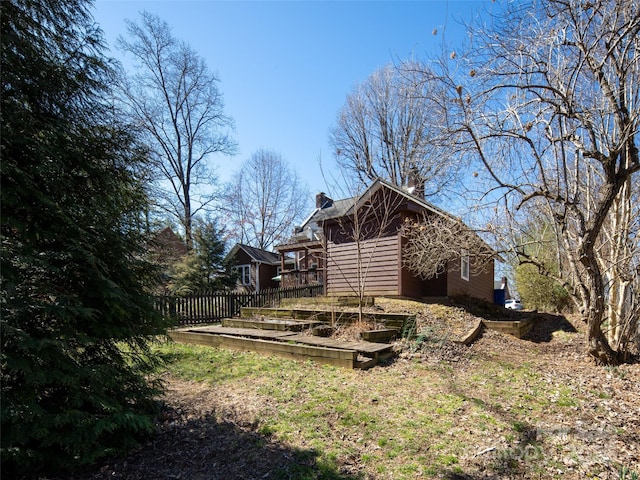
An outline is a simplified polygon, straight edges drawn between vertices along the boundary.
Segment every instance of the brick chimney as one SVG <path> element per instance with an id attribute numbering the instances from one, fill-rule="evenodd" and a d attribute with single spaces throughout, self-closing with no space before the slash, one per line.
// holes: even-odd
<path id="1" fill-rule="evenodd" d="M 408 184 L 407 186 L 412 195 L 424 200 L 425 194 L 425 181 L 419 174 L 416 168 L 412 167 L 408 174 Z"/>
<path id="2" fill-rule="evenodd" d="M 327 196 L 324 192 L 321 192 L 316 195 L 316 208 L 321 209 L 323 209 L 329 207 L 333 205 L 333 200 Z"/>

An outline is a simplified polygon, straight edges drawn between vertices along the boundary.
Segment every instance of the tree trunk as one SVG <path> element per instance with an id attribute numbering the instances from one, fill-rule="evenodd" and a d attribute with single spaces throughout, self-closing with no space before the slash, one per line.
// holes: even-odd
<path id="1" fill-rule="evenodd" d="M 587 331 L 587 353 L 594 358 L 597 365 L 618 365 L 620 362 L 620 355 L 612 349 L 605 334 L 602 330 L 602 324 L 605 317 L 606 307 L 604 297 L 604 286 L 602 276 L 596 259 L 592 252 L 588 250 L 581 255 L 581 263 L 585 266 L 586 282 L 588 286 L 587 298 L 587 307 L 583 313 L 586 317 Z"/>
<path id="2" fill-rule="evenodd" d="M 192 216 L 190 201 L 190 197 L 188 193 L 185 193 L 184 216 L 183 220 L 185 231 L 185 240 L 187 248 L 188 248 L 190 252 L 193 248 Z"/>
<path id="3" fill-rule="evenodd" d="M 595 310 L 590 310 L 587 315 L 587 351 L 589 355 L 593 357 L 597 365 L 617 365 L 621 363 L 621 359 L 619 353 L 613 350 L 607 341 L 606 337 L 601 328 L 602 319 L 603 315 Z"/>

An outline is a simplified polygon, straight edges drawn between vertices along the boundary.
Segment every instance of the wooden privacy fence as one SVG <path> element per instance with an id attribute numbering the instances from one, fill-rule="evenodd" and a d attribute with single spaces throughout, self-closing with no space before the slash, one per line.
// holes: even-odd
<path id="1" fill-rule="evenodd" d="M 183 296 L 167 295 L 157 296 L 155 300 L 155 306 L 163 315 L 172 319 L 176 325 L 187 325 L 219 322 L 223 319 L 238 316 L 242 307 L 261 307 L 277 305 L 283 298 L 298 298 L 319 296 L 323 294 L 323 284 L 284 288 L 269 289 L 254 293 L 214 292 L 200 292 Z"/>

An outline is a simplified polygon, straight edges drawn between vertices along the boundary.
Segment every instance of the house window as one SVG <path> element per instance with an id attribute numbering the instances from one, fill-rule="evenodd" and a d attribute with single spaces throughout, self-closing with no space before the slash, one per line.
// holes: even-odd
<path id="1" fill-rule="evenodd" d="M 461 278 L 464 280 L 469 281 L 470 262 L 469 255 L 467 250 L 462 250 L 461 255 Z"/>
<path id="2" fill-rule="evenodd" d="M 250 265 L 239 265 L 239 266 L 232 267 L 234 271 L 238 272 L 238 275 L 240 284 L 245 285 L 250 285 L 251 283 L 250 272 Z"/>

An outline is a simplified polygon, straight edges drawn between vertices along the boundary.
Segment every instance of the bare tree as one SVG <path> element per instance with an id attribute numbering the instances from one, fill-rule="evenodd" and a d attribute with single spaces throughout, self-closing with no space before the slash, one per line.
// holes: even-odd
<path id="1" fill-rule="evenodd" d="M 211 73 L 203 59 L 188 45 L 178 40 L 172 34 L 169 25 L 156 16 L 142 11 L 140 23 L 127 21 L 129 41 L 121 36 L 118 40 L 119 49 L 132 55 L 135 63 L 135 71 L 128 78 L 124 75 L 121 84 L 125 102 L 136 123 L 146 132 L 151 151 L 151 157 L 157 173 L 155 194 L 160 208 L 177 219 L 184 228 L 187 245 L 192 248 L 192 222 L 197 213 L 212 201 L 211 185 L 213 181 L 212 168 L 209 161 L 212 154 L 234 154 L 236 145 L 227 132 L 234 126 L 232 120 L 223 113 L 223 98 L 218 88 L 219 78 Z"/>
<path id="2" fill-rule="evenodd" d="M 468 267 L 470 275 L 476 275 L 483 272 L 493 264 L 496 252 L 481 239 L 477 232 L 455 218 L 431 214 L 422 216 L 421 220 L 406 222 L 402 227 L 401 232 L 406 241 L 403 251 L 403 264 L 410 270 L 424 280 L 432 278 L 447 271 L 447 267 L 453 262 L 454 265 L 464 257 L 469 259 Z"/>
<path id="3" fill-rule="evenodd" d="M 241 165 L 225 188 L 224 200 L 222 208 L 227 213 L 229 221 L 227 227 L 231 236 L 235 241 L 263 249 L 267 249 L 288 238 L 293 224 L 298 224 L 302 216 L 307 210 L 308 193 L 306 187 L 279 154 L 265 148 L 257 151 Z"/>
<path id="4" fill-rule="evenodd" d="M 358 311 L 359 321 L 363 321 L 363 308 L 366 303 L 366 295 L 368 288 L 368 283 L 372 282 L 372 271 L 380 257 L 379 245 L 388 237 L 397 237 L 397 227 L 400 221 L 399 208 L 406 199 L 391 190 L 386 188 L 374 189 L 374 184 L 362 193 L 344 200 L 344 213 L 337 218 L 338 228 L 332 231 L 325 240 L 325 253 L 327 264 L 327 271 L 333 271 L 353 294 L 358 297 Z"/>
<path id="5" fill-rule="evenodd" d="M 538 0 L 527 6 L 512 3 L 505 9 L 503 18 L 492 29 L 475 31 L 474 38 L 480 42 L 474 57 L 458 62 L 456 76 L 443 64 L 443 84 L 450 87 L 450 126 L 459 136 L 458 148 L 466 147 L 479 161 L 496 188 L 487 197 L 500 198 L 503 216 L 510 218 L 512 228 L 526 221 L 528 215 L 545 215 L 557 238 L 560 269 L 557 278 L 571 294 L 587 325 L 588 353 L 600 364 L 615 364 L 627 358 L 624 345 L 607 336 L 605 329 L 613 323 L 626 330 L 637 332 L 637 325 L 619 326 L 622 318 L 637 322 L 637 315 L 629 315 L 637 301 L 638 292 L 631 289 L 638 276 L 637 210 L 629 208 L 629 198 L 637 197 L 640 166 L 637 143 L 640 119 L 640 11 L 637 0 Z M 513 243 L 512 248 L 521 260 L 545 268 L 543 264 L 521 246 Z"/>
<path id="6" fill-rule="evenodd" d="M 419 74 L 415 64 L 408 62 L 397 68 L 393 65 L 388 65 L 377 71 L 349 94 L 337 120 L 337 125 L 331 130 L 330 139 L 339 166 L 347 173 L 357 178 L 362 186 L 380 177 L 399 187 L 416 186 L 425 190 L 422 194 L 429 197 L 443 192 L 445 187 L 453 181 L 460 163 L 453 160 L 444 144 L 440 127 L 443 123 L 441 116 L 445 114 L 440 101 L 441 95 L 434 90 L 439 86 L 437 82 L 426 79 L 423 71 Z"/>
<path id="7" fill-rule="evenodd" d="M 640 187 L 632 185 L 632 177 L 629 177 L 614 200 L 595 249 L 598 261 L 605 283 L 605 289 L 609 294 L 607 298 L 607 322 L 605 329 L 609 343 L 614 349 L 627 357 L 632 343 L 640 340 L 639 324 L 640 302 L 638 298 L 640 290 L 640 223 Z"/>

